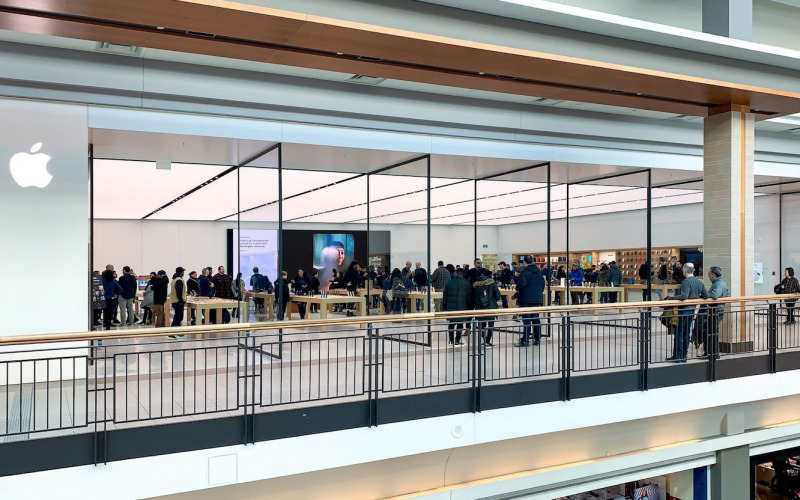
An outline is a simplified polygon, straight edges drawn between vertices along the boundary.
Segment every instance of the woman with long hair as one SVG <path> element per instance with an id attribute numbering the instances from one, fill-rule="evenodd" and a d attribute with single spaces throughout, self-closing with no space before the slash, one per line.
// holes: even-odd
<path id="1" fill-rule="evenodd" d="M 795 276 L 794 268 L 790 267 L 786 267 L 784 274 L 785 276 L 780 285 L 782 294 L 795 294 L 800 293 L 800 283 Z M 790 325 L 795 324 L 795 308 L 796 300 L 789 300 L 785 301 L 787 313 L 787 319 L 783 324 Z"/>

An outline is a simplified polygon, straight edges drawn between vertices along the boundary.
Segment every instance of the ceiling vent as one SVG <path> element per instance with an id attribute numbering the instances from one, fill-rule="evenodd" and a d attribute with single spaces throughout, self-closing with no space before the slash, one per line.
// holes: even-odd
<path id="1" fill-rule="evenodd" d="M 375 77 L 371 76 L 363 75 L 354 75 L 345 82 L 360 84 L 363 85 L 369 85 L 374 86 L 379 84 L 386 80 L 386 78 Z"/>
<path id="2" fill-rule="evenodd" d="M 140 55 L 142 50 L 140 47 L 127 45 L 122 45 L 105 42 L 98 42 L 95 50 L 99 52 L 121 55 L 136 56 Z"/>
<path id="3" fill-rule="evenodd" d="M 667 118 L 669 120 L 676 121 L 689 122 L 697 119 L 698 117 L 690 115 L 678 115 Z"/>
<path id="4" fill-rule="evenodd" d="M 528 104 L 538 105 L 545 106 L 554 106 L 565 101 L 562 100 L 552 99 L 546 98 L 539 98 L 532 101 L 529 101 Z"/>

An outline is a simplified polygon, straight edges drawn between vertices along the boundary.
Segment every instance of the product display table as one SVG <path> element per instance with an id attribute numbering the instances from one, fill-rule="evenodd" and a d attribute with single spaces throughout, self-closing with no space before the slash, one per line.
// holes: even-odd
<path id="1" fill-rule="evenodd" d="M 657 297 L 656 291 L 661 289 L 662 297 L 666 297 L 670 295 L 672 290 L 678 290 L 681 286 L 678 284 L 667 284 L 661 285 L 652 283 L 651 288 L 653 295 Z M 630 292 L 640 292 L 647 289 L 647 285 L 643 284 L 634 284 L 630 285 L 621 285 L 625 290 L 624 302 L 631 302 L 630 297 Z M 639 300 L 633 300 L 634 302 Z"/>
<path id="2" fill-rule="evenodd" d="M 249 303 L 250 298 L 258 298 L 264 300 L 264 309 L 270 321 L 274 319 L 274 311 L 275 295 L 267 292 L 262 292 L 244 291 L 244 300 Z"/>
<path id="3" fill-rule="evenodd" d="M 501 288 L 500 291 L 501 295 L 507 297 L 507 302 L 508 300 L 509 307 L 516 307 L 517 303 L 516 299 L 512 298 L 514 294 L 518 293 L 514 288 L 510 289 L 505 289 Z"/>
<path id="4" fill-rule="evenodd" d="M 422 300 L 423 304 L 423 312 L 429 312 L 429 306 L 427 298 L 429 293 L 420 291 L 412 291 L 407 293 L 399 298 L 405 298 L 417 300 Z M 437 299 L 441 299 L 444 293 L 440 292 L 431 291 L 430 296 L 432 300 Z"/>
<path id="5" fill-rule="evenodd" d="M 203 325 L 210 325 L 210 310 L 235 309 L 241 306 L 243 314 L 239 317 L 249 318 L 249 301 L 241 301 L 227 299 L 200 297 L 188 297 L 186 304 L 186 318 L 191 318 L 191 310 L 196 310 L 198 320 L 203 311 L 207 311 L 203 316 Z M 221 312 L 218 321 L 221 321 Z"/>
<path id="6" fill-rule="evenodd" d="M 329 310 L 332 305 L 353 304 L 357 304 L 357 314 L 360 316 L 366 316 L 366 297 L 360 297 L 341 295 L 329 295 L 325 297 L 318 295 L 312 296 L 292 296 L 291 300 L 296 303 L 319 304 L 319 309 L 320 319 L 327 319 Z M 291 308 L 287 311 L 288 319 L 291 319 Z"/>
<path id="7" fill-rule="evenodd" d="M 618 292 L 617 301 L 620 302 L 624 301 L 625 295 L 625 289 L 621 287 L 591 286 L 593 287 L 581 286 L 569 286 L 569 292 L 586 293 L 591 293 L 592 295 L 593 304 L 600 304 L 600 294 L 608 292 Z M 562 297 L 564 297 L 564 302 L 567 302 L 572 298 L 566 295 L 567 290 L 567 286 L 551 286 L 550 288 L 551 292 L 562 292 Z M 545 287 L 545 298 L 548 290 Z"/>

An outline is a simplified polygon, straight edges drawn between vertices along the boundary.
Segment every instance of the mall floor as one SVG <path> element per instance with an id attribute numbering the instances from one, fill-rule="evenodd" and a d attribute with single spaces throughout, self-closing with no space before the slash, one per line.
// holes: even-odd
<path id="1" fill-rule="evenodd" d="M 199 338 L 168 339 L 169 328 L 164 337 L 104 341 L 101 346 L 78 350 L 75 356 L 23 362 L 0 362 L 0 378 L 12 383 L 0 386 L 0 440 L 9 441 L 93 431 L 143 425 L 241 415 L 244 402 L 254 402 L 256 412 L 319 404 L 320 400 L 365 399 L 370 377 L 378 382 L 382 397 L 390 397 L 400 391 L 433 391 L 470 383 L 474 335 L 464 337 L 462 346 L 448 343 L 448 322 L 438 320 L 431 323 L 416 321 L 376 329 L 371 343 L 364 329 L 331 325 L 323 332 L 292 328 L 290 321 L 282 331 L 264 331 L 245 338 L 227 334 L 206 334 Z M 562 315 L 543 318 L 541 345 L 524 348 L 515 347 L 524 327 L 518 318 L 495 322 L 493 347 L 482 347 L 484 384 L 511 383 L 533 377 L 559 377 Z M 635 314 L 572 317 L 574 342 L 571 363 L 574 372 L 638 368 L 638 331 Z M 672 354 L 673 338 L 656 317 L 652 319 L 650 353 L 651 364 L 667 363 Z M 793 324 L 782 329 L 783 337 L 793 345 L 800 345 L 800 328 Z M 755 337 L 754 352 L 765 346 L 766 327 L 756 328 L 749 333 Z M 703 351 L 690 344 L 688 362 L 704 362 Z M 38 383 L 25 383 L 21 374 L 36 364 Z M 377 373 L 366 370 L 364 360 L 371 356 L 378 361 Z M 250 322 L 267 320 L 263 315 L 251 315 Z M 123 328 L 133 330 L 144 327 L 132 326 Z M 74 378 L 62 374 L 75 372 Z"/>

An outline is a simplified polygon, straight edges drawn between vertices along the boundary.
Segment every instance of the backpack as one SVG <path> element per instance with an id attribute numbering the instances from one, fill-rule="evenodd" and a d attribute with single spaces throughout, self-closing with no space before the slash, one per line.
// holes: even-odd
<path id="1" fill-rule="evenodd" d="M 476 288 L 475 293 L 475 304 L 476 308 L 485 309 L 489 307 L 491 301 L 490 298 L 490 287 L 483 285 Z"/>

